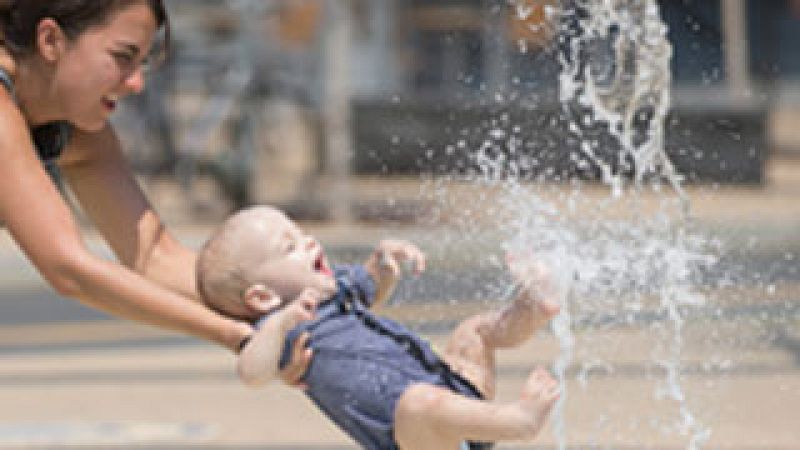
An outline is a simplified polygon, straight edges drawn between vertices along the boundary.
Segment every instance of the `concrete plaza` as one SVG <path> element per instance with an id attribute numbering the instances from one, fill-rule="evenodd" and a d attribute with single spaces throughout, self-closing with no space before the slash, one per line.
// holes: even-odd
<path id="1" fill-rule="evenodd" d="M 356 447 L 326 420 L 298 391 L 277 385 L 260 390 L 247 389 L 235 380 L 233 355 L 212 345 L 149 327 L 106 318 L 54 296 L 4 235 L 0 253 L 0 448 L 196 449 L 350 449 Z M 680 387 L 685 406 L 662 394 L 668 371 L 653 354 L 664 343 L 664 334 L 643 322 L 624 327 L 576 329 L 576 349 L 589 348 L 591 352 L 576 352 L 566 373 L 564 408 L 534 445 L 502 444 L 498 448 L 557 448 L 559 434 L 571 449 L 689 449 L 690 436 L 710 432 L 703 448 L 733 450 L 792 450 L 800 448 L 800 291 L 796 273 L 797 261 L 786 261 L 800 256 L 800 172 L 796 161 L 770 171 L 771 182 L 763 187 L 724 187 L 714 190 L 690 189 L 697 221 L 734 242 L 758 235 L 763 251 L 757 258 L 782 260 L 792 275 L 776 280 L 767 290 L 758 286 L 738 286 L 737 302 L 726 303 L 720 315 L 687 321 L 680 338 Z M 548 331 L 522 347 L 499 354 L 498 401 L 514 400 L 529 370 L 537 365 L 550 366 L 561 353 L 558 340 Z M 441 346 L 451 325 L 461 318 L 486 307 L 477 301 L 428 304 L 410 302 L 386 309 L 386 313 L 411 324 Z M 435 239 L 436 231 L 408 225 L 359 225 L 359 232 L 323 224 L 308 225 L 333 249 L 360 249 L 381 236 L 397 234 L 411 238 Z M 177 227 L 178 236 L 196 244 L 209 231 L 207 226 Z M 365 180 L 359 192 L 388 195 L 379 189 L 389 183 Z M 413 192 L 413 181 L 407 181 L 405 191 Z M 392 196 L 404 191 L 391 185 Z"/>

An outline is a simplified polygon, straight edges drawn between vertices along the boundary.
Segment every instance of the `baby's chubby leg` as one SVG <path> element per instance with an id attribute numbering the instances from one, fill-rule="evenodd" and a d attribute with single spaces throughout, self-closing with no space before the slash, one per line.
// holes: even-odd
<path id="1" fill-rule="evenodd" d="M 509 267 L 516 284 L 516 294 L 512 302 L 500 310 L 484 313 L 468 318 L 458 326 L 451 336 L 443 356 L 451 368 L 469 380 L 489 399 L 494 398 L 495 382 L 495 349 L 519 345 L 545 326 L 559 311 L 558 294 L 547 267 L 536 261 L 510 258 Z"/>
<path id="2" fill-rule="evenodd" d="M 427 384 L 413 384 L 400 398 L 395 414 L 395 438 L 401 449 L 408 450 L 455 450 L 466 440 L 482 442 L 532 440 L 537 436 L 559 394 L 558 383 L 542 369 L 537 369 L 529 375 L 519 400 L 511 403 L 499 404 L 465 397 L 443 388 Z"/>
<path id="3" fill-rule="evenodd" d="M 559 300 L 559 293 L 549 268 L 541 262 L 529 257 L 509 256 L 508 265 L 516 286 L 516 294 L 512 303 L 508 306 L 499 311 L 487 314 L 479 330 L 481 334 L 487 341 L 487 345 L 496 348 L 510 347 L 519 345 L 545 326 L 560 311 Z"/>

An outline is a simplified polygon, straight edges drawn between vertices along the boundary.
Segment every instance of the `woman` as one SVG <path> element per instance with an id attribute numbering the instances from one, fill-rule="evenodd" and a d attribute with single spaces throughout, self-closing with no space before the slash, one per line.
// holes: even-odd
<path id="1" fill-rule="evenodd" d="M 194 269 L 195 253 L 175 240 L 146 199 L 127 166 L 117 137 L 108 119 L 121 99 L 144 89 L 143 67 L 158 30 L 163 28 L 168 39 L 168 19 L 162 0 L 0 0 L 0 28 L 2 40 L 0 63 L 0 222 L 56 292 L 116 316 L 135 320 L 191 334 L 237 351 L 253 331 L 249 324 L 228 319 L 208 309 L 197 300 Z M 46 171 L 46 164 L 55 164 L 85 210 L 114 251 L 120 263 L 108 261 L 89 252 L 69 208 Z M 296 384 L 307 366 L 310 355 L 299 342 L 291 365 L 282 374 L 285 381 Z"/>

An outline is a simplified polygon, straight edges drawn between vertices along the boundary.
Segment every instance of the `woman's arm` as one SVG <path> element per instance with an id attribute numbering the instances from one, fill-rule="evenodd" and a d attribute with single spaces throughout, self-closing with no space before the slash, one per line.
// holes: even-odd
<path id="1" fill-rule="evenodd" d="M 251 330 L 249 325 L 220 316 L 201 304 L 147 279 L 143 276 L 116 263 L 99 258 L 88 251 L 68 207 L 44 170 L 33 149 L 26 123 L 8 94 L 3 91 L 0 95 L 0 173 L 0 217 L 15 240 L 43 276 L 59 293 L 116 316 L 139 321 L 191 334 L 224 345 L 234 351 Z M 99 199 L 102 204 L 91 206 L 108 208 L 101 216 L 108 217 L 118 213 L 123 218 L 118 221 L 103 219 L 105 232 L 112 223 L 120 226 L 121 230 L 112 232 L 113 247 L 129 261 L 147 253 L 133 250 L 139 245 L 124 246 L 121 236 L 139 227 L 147 229 L 154 220 L 148 207 L 138 210 L 142 215 L 135 225 L 123 226 L 124 222 L 134 217 L 141 204 L 140 194 L 131 190 L 126 177 L 98 183 L 103 177 L 89 177 L 89 184 L 78 183 L 78 190 L 85 192 L 89 188 L 108 192 L 88 201 Z M 75 180 L 79 174 L 67 168 L 68 178 Z M 101 135 L 107 141 L 114 135 L 108 130 Z M 123 174 L 112 167 L 103 166 L 116 175 Z M 139 237 L 127 236 L 130 241 L 144 241 Z M 179 285 L 187 285 L 191 282 L 186 280 Z"/>
<path id="2" fill-rule="evenodd" d="M 200 302 L 196 291 L 195 252 L 179 243 L 171 234 L 147 200 L 131 173 L 113 129 L 109 127 L 99 133 L 76 132 L 61 162 L 62 172 L 83 208 L 106 239 L 122 264 L 161 289 L 169 289 L 171 296 L 179 299 L 178 308 L 172 315 L 166 315 L 172 303 L 153 305 L 154 314 L 136 315 L 124 311 L 116 315 L 177 329 L 218 342 L 235 351 L 240 350 L 240 343 L 253 332 L 250 325 L 221 316 Z M 311 358 L 311 351 L 305 348 L 306 338 L 296 341 L 290 363 L 280 373 L 281 378 L 289 385 L 300 385 L 299 380 L 307 368 Z M 94 276 L 89 279 L 90 284 L 100 277 Z"/>
<path id="3" fill-rule="evenodd" d="M 82 207 L 112 248 L 121 263 L 143 276 L 167 288 L 198 301 L 195 282 L 195 270 L 196 252 L 182 245 L 170 232 L 147 200 L 133 176 L 125 159 L 113 128 L 109 127 L 100 133 L 89 133 L 75 132 L 69 149 L 61 159 L 61 170 Z"/>

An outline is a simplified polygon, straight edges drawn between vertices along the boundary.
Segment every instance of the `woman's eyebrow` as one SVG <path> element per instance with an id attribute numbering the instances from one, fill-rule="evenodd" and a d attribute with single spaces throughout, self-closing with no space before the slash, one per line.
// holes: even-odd
<path id="1" fill-rule="evenodd" d="M 140 52 L 141 51 L 139 47 L 135 44 L 126 42 L 118 42 L 117 45 L 118 45 L 129 51 L 134 55 L 132 56 L 137 56 Z"/>

